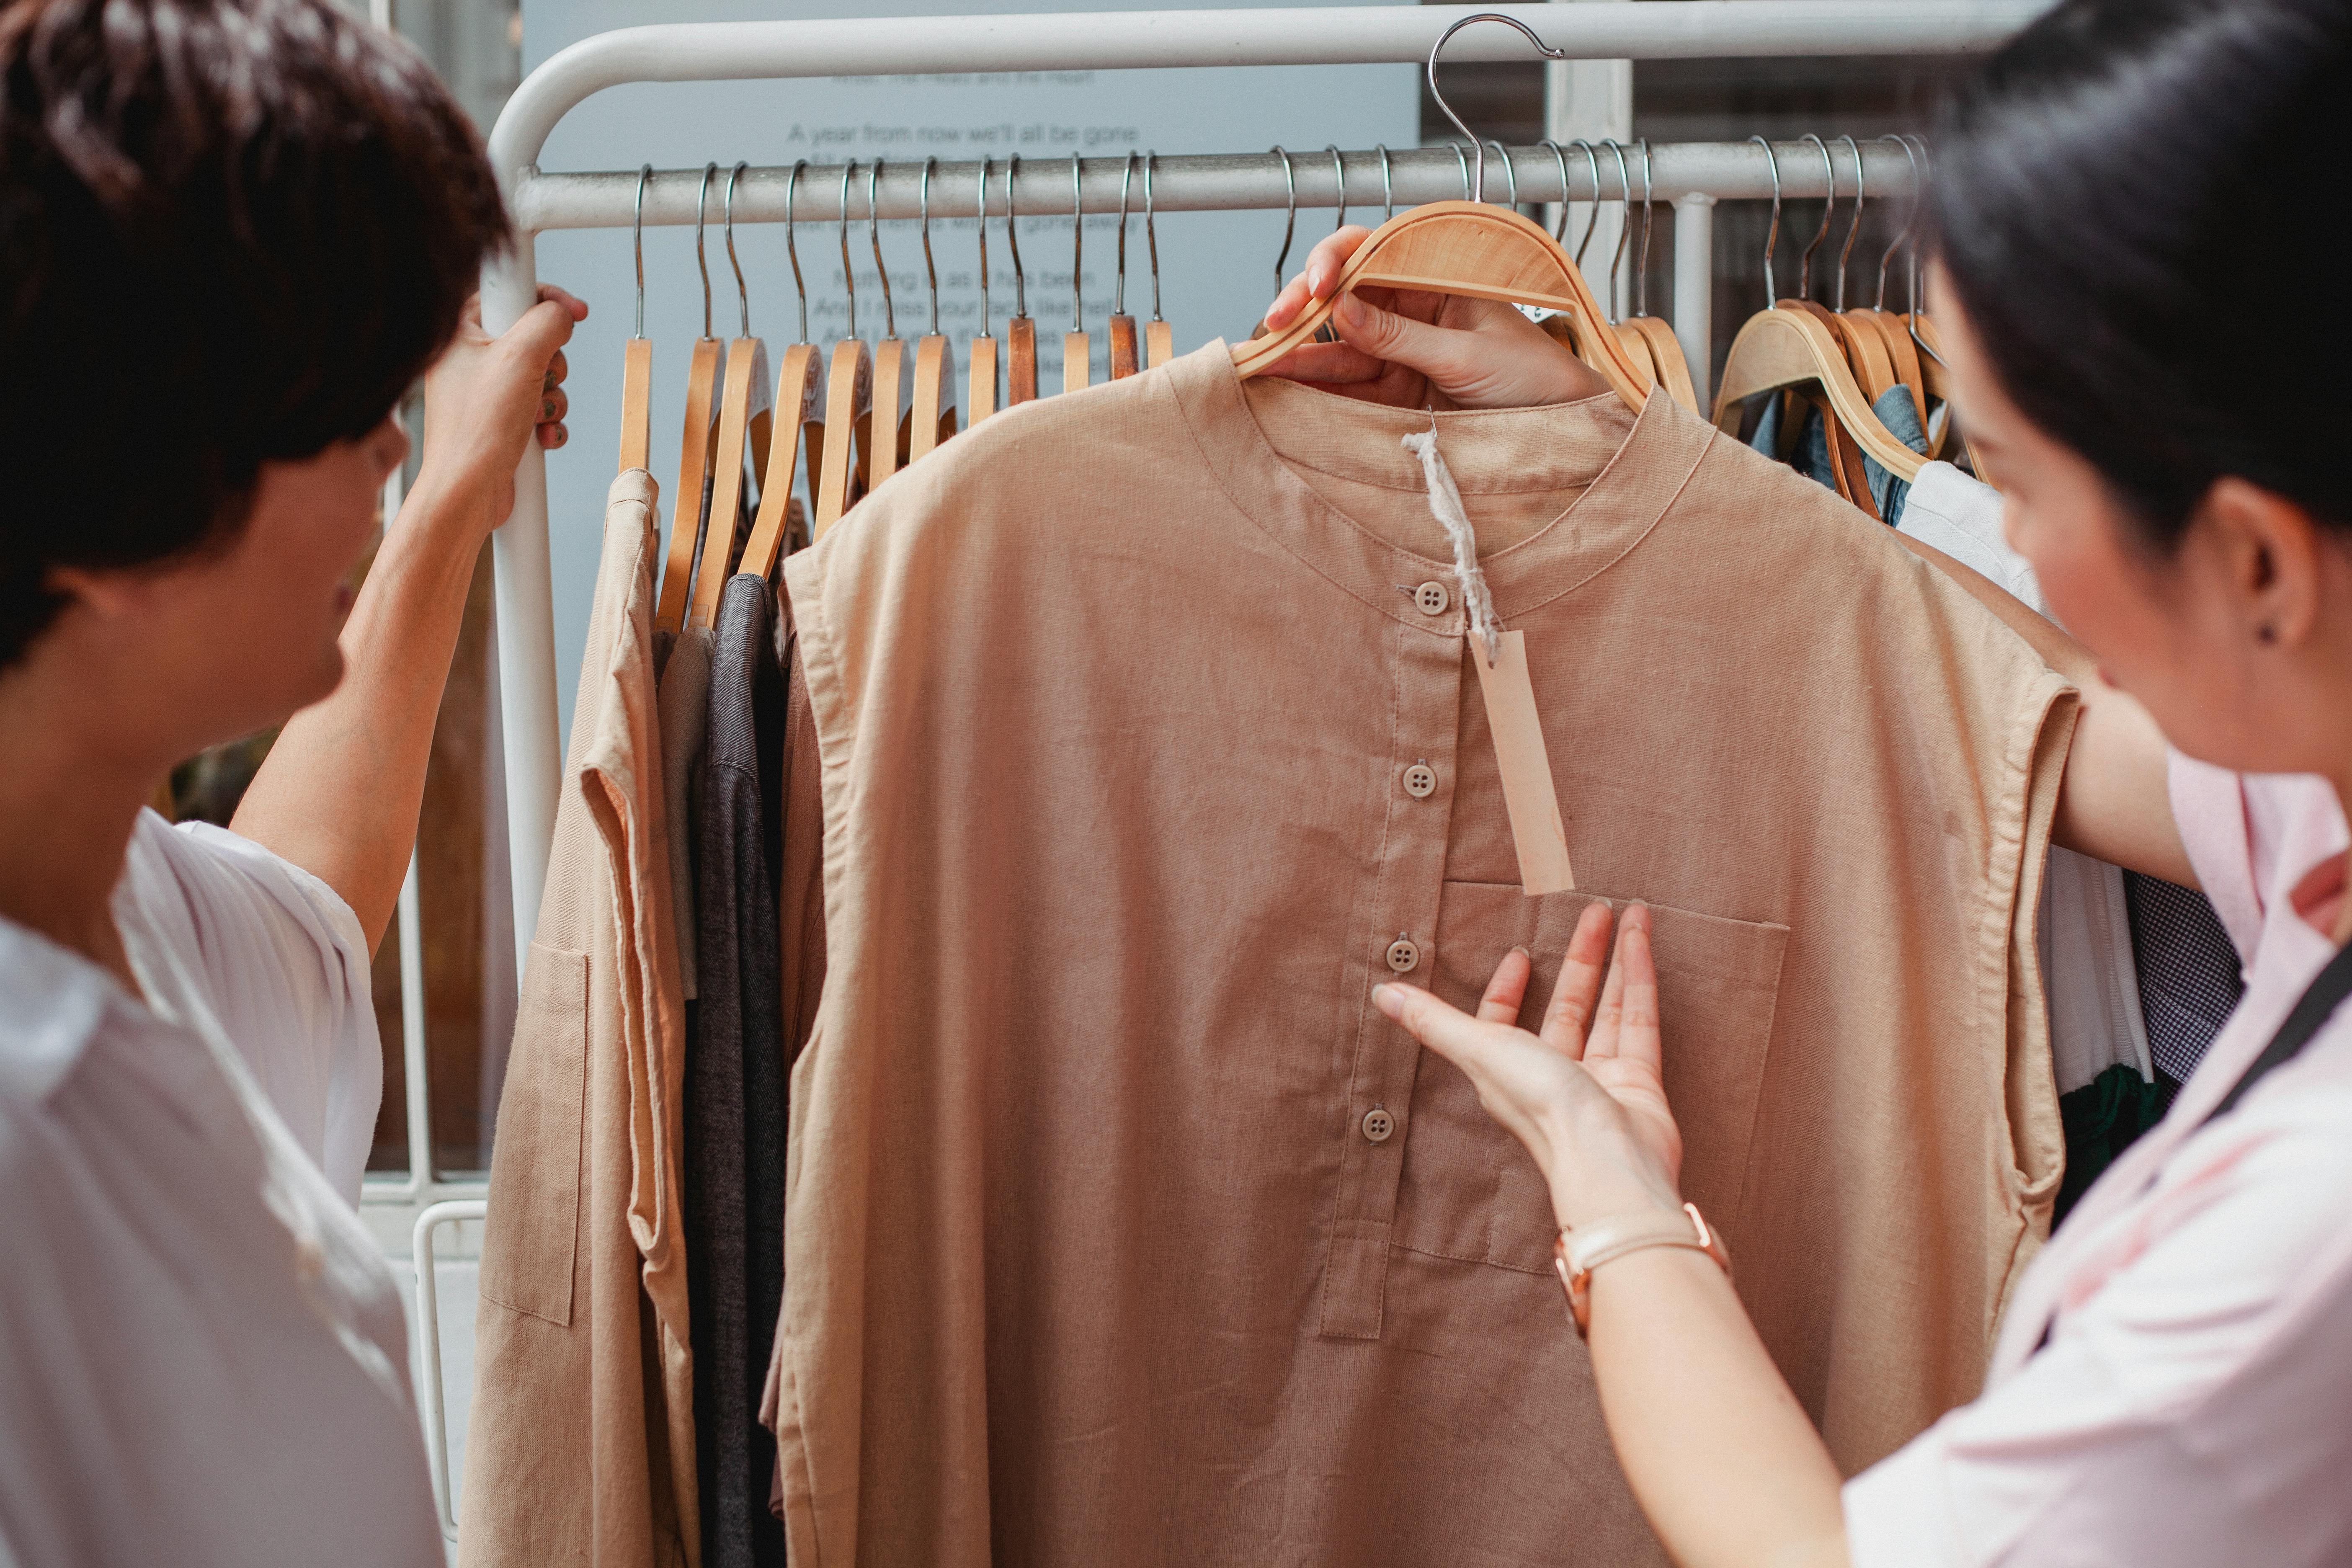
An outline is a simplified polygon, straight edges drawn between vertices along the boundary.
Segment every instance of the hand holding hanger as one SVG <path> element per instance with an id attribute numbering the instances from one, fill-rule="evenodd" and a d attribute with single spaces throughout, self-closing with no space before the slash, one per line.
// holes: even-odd
<path id="1" fill-rule="evenodd" d="M 1337 395 L 1398 406 L 1449 408 L 1519 407 L 1571 402 L 1609 392 L 1609 384 L 1510 304 L 1469 296 L 1367 287 L 1339 300 L 1330 318 L 1340 342 L 1301 346 L 1279 361 L 1266 373 L 1312 384 Z M 1350 225 L 1324 238 L 1309 255 L 1304 270 L 1285 286 L 1264 316 L 1268 331 L 1282 331 L 1314 300 L 1330 298 L 1351 255 L 1373 231 Z"/>

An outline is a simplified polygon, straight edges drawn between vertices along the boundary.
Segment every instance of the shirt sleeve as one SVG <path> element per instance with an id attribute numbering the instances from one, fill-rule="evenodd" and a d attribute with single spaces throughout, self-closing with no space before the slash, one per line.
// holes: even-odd
<path id="1" fill-rule="evenodd" d="M 278 1112 L 339 1194 L 356 1205 L 383 1094 L 383 1060 L 368 943 L 352 910 L 327 883 L 249 839 L 207 823 L 191 823 L 166 829 L 154 819 L 156 847 L 167 856 L 194 931 L 194 962 L 218 1020 Z"/>
<path id="2" fill-rule="evenodd" d="M 2223 1563 L 2332 1563 L 2346 1511 L 2337 1497 L 2352 1439 L 2338 1413 L 2352 1397 L 2352 1241 L 2340 1218 L 2352 1195 L 2352 1152 L 2318 1122 L 2292 1123 L 2248 1107 L 2245 1126 L 2214 1130 L 2161 1185 L 2140 1217 L 2103 1240 L 2106 1256 L 2087 1260 L 2075 1308 L 2062 1318 L 2051 1342 L 2013 1376 L 1846 1485 L 1843 1504 L 1854 1568 L 1929 1564 L 2040 1568 L 2094 1562 L 2155 1567 Z M 2294 1118 L 2320 1109 L 2337 1127 L 2352 1110 L 2352 1093 L 2339 1084 L 2298 1098 Z"/>

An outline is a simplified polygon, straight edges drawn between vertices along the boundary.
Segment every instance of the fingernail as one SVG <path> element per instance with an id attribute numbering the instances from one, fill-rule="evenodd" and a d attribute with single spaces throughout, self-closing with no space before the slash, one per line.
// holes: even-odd
<path id="1" fill-rule="evenodd" d="M 1365 321 L 1365 308 L 1352 293 L 1339 297 L 1331 315 L 1344 327 L 1351 329 L 1362 327 Z"/>
<path id="2" fill-rule="evenodd" d="M 1511 951 L 1532 960 L 1532 953 L 1529 948 L 1524 945 L 1514 945 Z"/>
<path id="3" fill-rule="evenodd" d="M 1400 1009 L 1402 997 L 1396 987 L 1386 983 L 1375 986 L 1371 995 L 1376 1006 L 1386 1015 L 1394 1017 Z"/>
<path id="4" fill-rule="evenodd" d="M 541 421 L 552 421 L 556 416 L 555 406 L 552 398 L 542 399 L 541 416 Z"/>
<path id="5" fill-rule="evenodd" d="M 568 441 L 568 430 L 565 426 L 559 425 L 554 427 L 554 440 L 553 445 L 558 447 L 564 446 Z"/>
<path id="6" fill-rule="evenodd" d="M 551 370 L 543 374 L 542 391 L 551 391 L 555 384 L 555 380 L 552 371 Z"/>

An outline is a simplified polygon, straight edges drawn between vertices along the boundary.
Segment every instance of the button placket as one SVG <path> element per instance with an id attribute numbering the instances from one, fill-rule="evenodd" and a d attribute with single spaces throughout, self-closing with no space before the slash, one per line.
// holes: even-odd
<path id="1" fill-rule="evenodd" d="M 1336 1337 L 1379 1338 L 1390 1226 L 1410 1134 L 1420 1047 L 1411 1036 L 1380 1014 L 1370 999 L 1371 985 L 1392 980 L 1426 985 L 1432 978 L 1435 932 L 1450 835 L 1453 776 L 1464 689 L 1460 638 L 1433 626 L 1400 626 L 1395 707 L 1385 770 L 1388 783 L 1370 927 L 1362 929 L 1364 981 L 1349 1082 L 1339 1199 L 1323 1294 L 1321 1332 Z"/>

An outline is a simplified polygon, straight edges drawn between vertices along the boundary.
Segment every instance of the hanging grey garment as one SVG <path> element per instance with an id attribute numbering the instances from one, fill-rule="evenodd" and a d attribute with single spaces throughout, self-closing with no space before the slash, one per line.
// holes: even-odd
<path id="1" fill-rule="evenodd" d="M 2133 942 L 2138 961 L 2138 992 L 2154 1063 L 2167 1083 L 2168 1095 L 2192 1074 L 2243 992 L 2240 956 L 2209 900 L 2203 894 L 2154 877 L 2126 872 L 2125 883 Z"/>
<path id="2" fill-rule="evenodd" d="M 667 815 L 671 877 L 683 994 L 691 1002 L 698 994 L 696 935 L 695 826 L 698 820 L 701 763 L 706 726 L 712 633 L 707 628 L 690 627 L 675 637 L 658 680 L 657 710 L 665 798 Z"/>
<path id="3" fill-rule="evenodd" d="M 686 1200 L 704 1568 L 782 1568 L 785 1548 L 781 1526 L 769 1509 L 774 1439 L 757 1419 L 781 1300 L 785 1101 L 778 915 L 784 684 L 776 647 L 772 591 L 761 578 L 745 573 L 726 583 L 713 634 L 698 832 L 698 1010 L 688 1063 Z"/>

